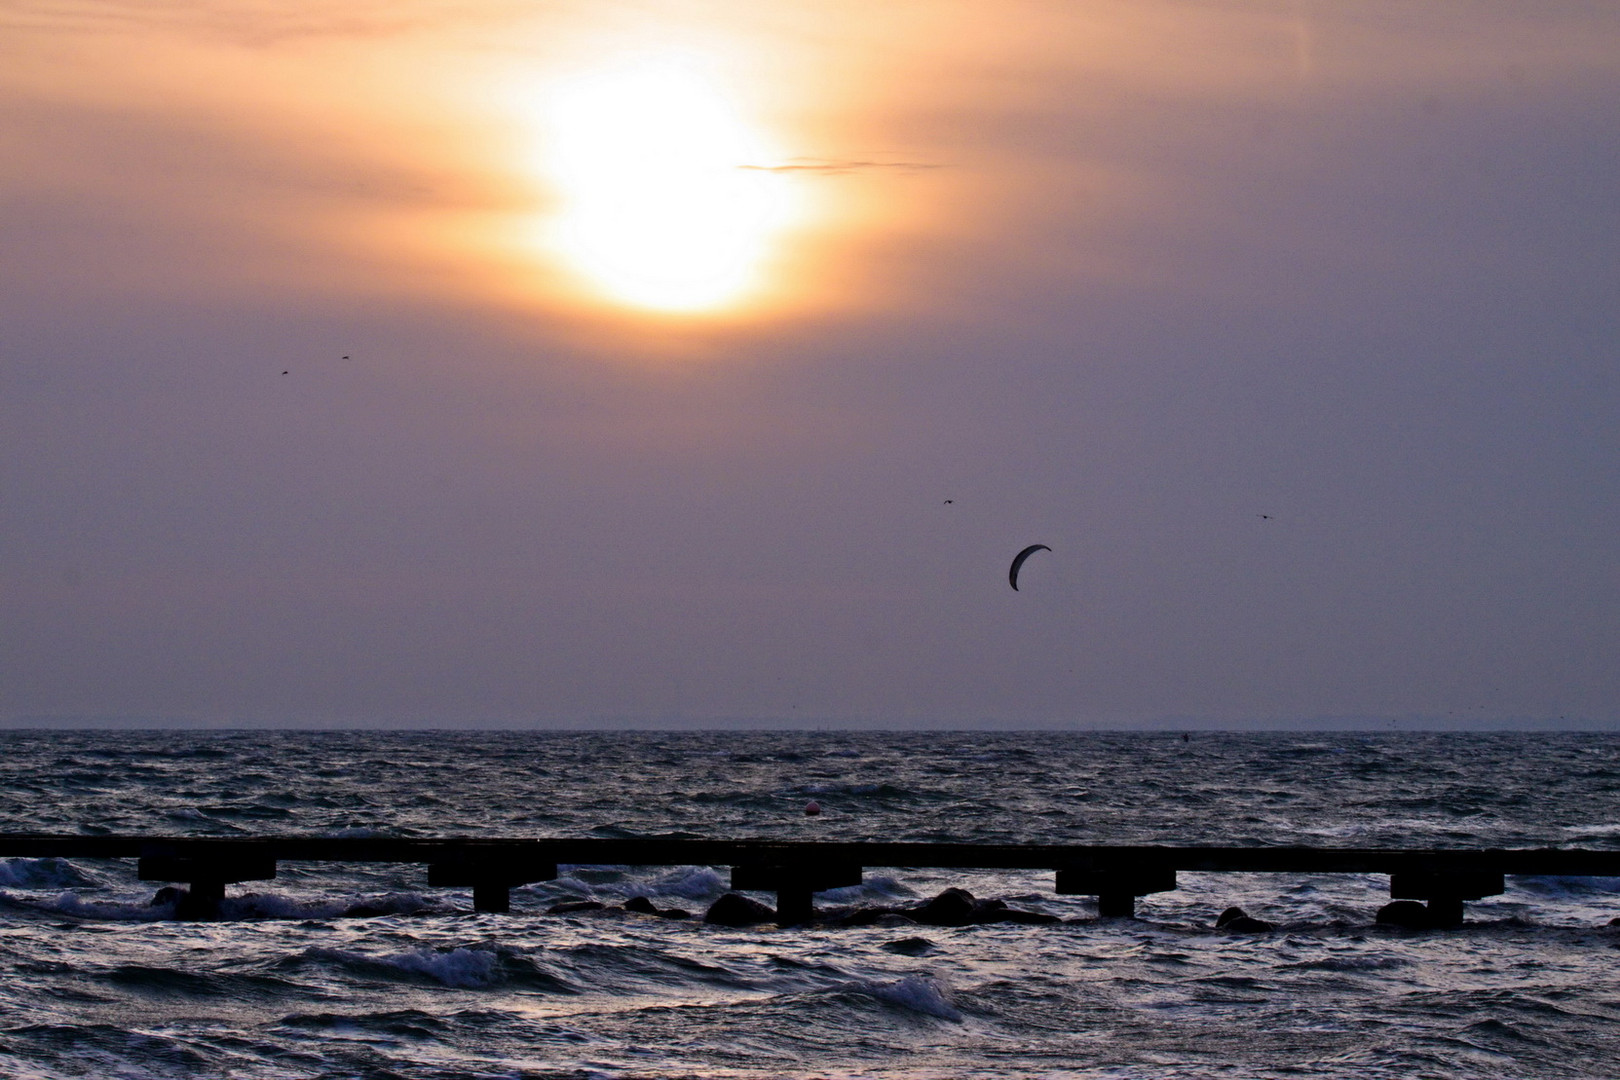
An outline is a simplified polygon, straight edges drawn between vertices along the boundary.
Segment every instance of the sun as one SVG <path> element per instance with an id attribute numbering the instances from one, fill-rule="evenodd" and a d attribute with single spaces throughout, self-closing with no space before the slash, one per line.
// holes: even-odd
<path id="1" fill-rule="evenodd" d="M 572 79 L 556 87 L 547 109 L 549 171 L 562 199 L 552 240 L 568 260 L 596 289 L 622 304 L 658 311 L 698 312 L 736 305 L 760 285 L 762 264 L 772 244 L 792 216 L 793 202 L 787 177 L 760 164 L 777 158 L 693 61 L 659 57 Z"/>

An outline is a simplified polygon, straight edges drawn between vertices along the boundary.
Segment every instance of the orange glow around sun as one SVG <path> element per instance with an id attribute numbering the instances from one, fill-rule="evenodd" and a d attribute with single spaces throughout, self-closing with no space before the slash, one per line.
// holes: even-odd
<path id="1" fill-rule="evenodd" d="M 562 201 L 549 240 L 565 261 L 599 293 L 620 304 L 651 311 L 694 313 L 736 306 L 761 285 L 762 265 L 775 239 L 794 219 L 797 207 L 789 177 L 764 165 L 775 158 L 761 134 L 748 125 L 728 100 L 689 59 L 649 58 L 556 84 L 545 108 L 546 169 Z"/>

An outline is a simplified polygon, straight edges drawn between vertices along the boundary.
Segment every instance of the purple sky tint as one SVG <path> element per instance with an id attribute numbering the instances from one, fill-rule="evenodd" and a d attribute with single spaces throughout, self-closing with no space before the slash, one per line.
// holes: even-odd
<path id="1" fill-rule="evenodd" d="M 806 181 L 833 198 L 894 206 L 893 228 L 867 222 L 801 238 L 809 301 L 751 318 L 669 322 L 574 307 L 546 291 L 561 272 L 536 255 L 529 303 L 500 291 L 500 258 L 436 240 L 435 223 L 544 213 L 546 202 L 480 156 L 501 139 L 444 105 L 392 103 L 369 82 L 332 118 L 281 104 L 280 78 L 333 87 L 345 58 L 428 49 L 447 9 L 373 26 L 362 7 L 309 28 L 254 34 L 256 9 L 220 5 L 201 23 L 95 18 L 26 5 L 1 20 L 0 129 L 0 722 L 129 717 L 227 724 L 704 722 L 1121 726 L 1178 717 L 1268 725 L 1337 715 L 1491 724 L 1513 719 L 1620 721 L 1620 10 L 1606 4 L 1165 4 L 1010 6 L 981 48 L 961 12 L 942 3 L 938 43 L 913 33 L 894 85 L 885 83 L 882 22 L 852 6 L 849 29 L 747 24 L 749 35 L 854 89 L 775 106 L 812 160 L 926 162 L 932 170 L 834 170 Z M 1007 561 L 1038 541 L 1019 593 L 1006 588 Z M 189 81 L 160 70 L 171 48 L 199 66 Z M 637 18 L 688 18 L 696 6 L 645 4 Z M 246 74 L 216 95 L 207 77 L 241 63 Z M 514 17 L 491 5 L 486 36 Z"/>

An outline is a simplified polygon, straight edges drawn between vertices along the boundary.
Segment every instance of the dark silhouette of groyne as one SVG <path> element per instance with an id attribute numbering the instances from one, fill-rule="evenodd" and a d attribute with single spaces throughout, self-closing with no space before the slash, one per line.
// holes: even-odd
<path id="1" fill-rule="evenodd" d="M 273 880 L 281 862 L 387 863 L 425 865 L 429 887 L 471 888 L 476 912 L 508 912 L 511 888 L 557 878 L 559 865 L 730 866 L 732 889 L 776 893 L 778 920 L 786 926 L 811 919 L 815 892 L 860 884 L 866 868 L 1051 870 L 1056 894 L 1095 896 L 1101 917 L 1132 917 L 1137 898 L 1177 888 L 1177 873 L 1388 874 L 1391 899 L 1424 902 L 1429 926 L 1460 924 L 1465 902 L 1503 893 L 1506 875 L 1620 876 L 1620 851 L 1558 848 L 1522 849 L 1419 849 L 1276 846 L 1006 844 L 665 838 L 548 838 L 544 839 L 273 836 L 233 838 L 114 835 L 0 834 L 0 857 L 137 860 L 140 880 L 187 885 L 191 914 L 204 917 L 233 883 Z"/>

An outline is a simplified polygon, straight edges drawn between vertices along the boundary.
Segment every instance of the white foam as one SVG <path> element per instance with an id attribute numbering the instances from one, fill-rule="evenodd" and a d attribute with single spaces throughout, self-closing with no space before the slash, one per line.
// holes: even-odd
<path id="1" fill-rule="evenodd" d="M 446 952 L 424 948 L 411 952 L 378 958 L 379 962 L 405 971 L 429 976 L 446 985 L 464 988 L 476 988 L 489 985 L 495 978 L 500 960 L 493 951 L 458 947 Z"/>
<path id="2" fill-rule="evenodd" d="M 333 961 L 349 967 L 377 969 L 382 968 L 431 978 L 445 985 L 463 988 L 481 988 L 494 981 L 498 972 L 499 958 L 495 953 L 486 949 L 459 947 L 445 951 L 425 947 L 412 951 L 379 955 L 332 948 L 316 947 L 305 950 L 303 956 L 320 961 Z"/>
<path id="3" fill-rule="evenodd" d="M 652 884 L 651 891 L 663 895 L 672 895 L 692 899 L 714 899 L 728 890 L 729 883 L 711 867 L 686 868 L 658 879 Z"/>
<path id="4" fill-rule="evenodd" d="M 118 921 L 154 921 L 173 918 L 175 907 L 171 904 L 155 906 L 143 903 L 129 903 L 98 901 L 86 901 L 73 891 L 64 891 L 47 904 L 48 908 L 77 917 Z"/>
<path id="5" fill-rule="evenodd" d="M 569 867 L 558 867 L 564 872 L 557 878 L 534 887 L 550 895 L 564 895 L 594 898 L 626 898 L 634 896 L 671 896 L 694 900 L 712 900 L 729 890 L 729 881 L 712 867 L 680 867 L 650 881 L 628 876 L 629 868 L 596 868 L 622 870 L 628 875 L 622 880 L 589 882 L 568 874 Z"/>
<path id="6" fill-rule="evenodd" d="M 816 894 L 818 901 L 835 904 L 850 904 L 873 898 L 887 899 L 915 895 L 914 891 L 903 885 L 893 875 L 875 875 L 863 879 L 862 884 L 821 891 Z"/>

